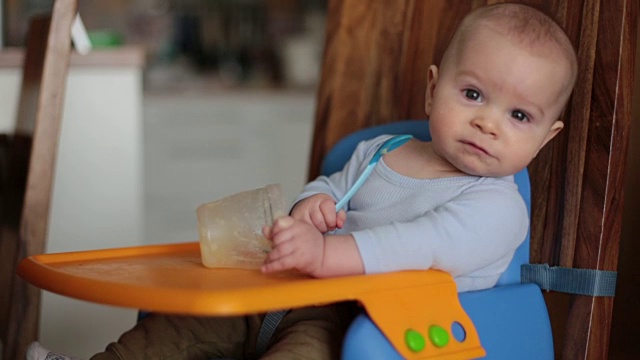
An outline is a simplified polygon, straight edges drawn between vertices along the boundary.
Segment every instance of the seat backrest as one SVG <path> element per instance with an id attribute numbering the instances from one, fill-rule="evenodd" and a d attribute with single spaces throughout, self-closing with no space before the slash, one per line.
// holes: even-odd
<path id="1" fill-rule="evenodd" d="M 2 342 L 2 359 L 24 359 L 27 346 L 37 338 L 40 307 L 40 293 L 38 289 L 29 285 L 15 274 L 16 263 L 24 257 L 44 252 L 60 125 L 71 47 L 70 36 L 71 26 L 77 10 L 77 0 L 55 0 L 52 15 L 34 18 L 30 23 L 24 60 L 22 83 L 18 107 L 15 133 L 0 135 L 0 290 L 0 338 Z"/>
<path id="2" fill-rule="evenodd" d="M 359 142 L 384 134 L 409 134 L 423 141 L 430 141 L 429 122 L 425 120 L 407 120 L 366 128 L 355 132 L 341 139 L 327 154 L 323 160 L 320 171 L 322 175 L 329 175 L 342 169 L 351 156 Z M 518 283 L 520 282 L 520 265 L 529 263 L 530 236 L 528 231 L 525 241 L 518 248 L 506 271 L 501 276 L 498 281 L 497 286 Z M 531 214 L 530 184 L 527 169 L 525 169 L 516 174 L 514 178 L 520 193 L 525 201 L 529 214 Z"/>

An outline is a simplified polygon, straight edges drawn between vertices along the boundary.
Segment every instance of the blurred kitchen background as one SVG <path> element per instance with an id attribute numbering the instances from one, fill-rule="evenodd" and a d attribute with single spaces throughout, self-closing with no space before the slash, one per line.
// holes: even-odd
<path id="1" fill-rule="evenodd" d="M 326 0 L 80 0 L 79 12 L 96 51 L 71 61 L 56 174 L 47 252 L 58 252 L 197 240 L 196 208 L 199 204 L 271 183 L 281 183 L 290 202 L 305 184 L 325 28 Z M 136 311 L 78 301 L 44 292 L 40 330 L 43 346 L 86 359 L 135 323 Z M 20 78 L 19 63 L 11 61 L 12 56 L 21 51 L 30 16 L 50 10 L 51 0 L 4 0 L 1 7 L 2 36 L 0 58 L 0 109 L 3 113 L 0 127 L 11 128 L 14 117 Z"/>

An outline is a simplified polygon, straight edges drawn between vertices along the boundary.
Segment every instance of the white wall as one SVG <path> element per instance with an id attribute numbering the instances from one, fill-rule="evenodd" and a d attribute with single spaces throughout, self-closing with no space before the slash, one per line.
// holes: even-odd
<path id="1" fill-rule="evenodd" d="M 262 91 L 206 92 L 177 92 L 166 94 L 145 94 L 145 243 L 169 243 L 198 240 L 196 209 L 199 205 L 239 192 L 262 187 L 271 183 L 280 183 L 289 202 L 299 193 L 306 181 L 315 103 L 315 94 L 309 91 L 295 92 L 276 92 Z"/>
<path id="2" fill-rule="evenodd" d="M 62 252 L 138 245 L 142 243 L 144 234 L 143 208 L 142 109 L 142 70 L 136 67 L 72 67 L 68 80 L 56 168 L 47 244 L 47 252 Z M 43 291 L 40 326 L 40 341 L 46 346 L 57 351 L 86 358 L 97 352 L 135 322 L 136 310 L 99 305 L 63 297 Z M 0 68 L 0 131 L 14 128 L 21 72 L 20 68 Z"/>
<path id="3" fill-rule="evenodd" d="M 70 71 L 58 154 L 47 247 L 48 253 L 140 245 L 144 237 L 143 200 L 142 119 L 142 81 L 140 68 L 95 68 L 83 67 Z M 44 345 L 61 352 L 85 358 L 101 350 L 135 322 L 136 310 L 99 305 L 43 292 L 40 338 Z"/>

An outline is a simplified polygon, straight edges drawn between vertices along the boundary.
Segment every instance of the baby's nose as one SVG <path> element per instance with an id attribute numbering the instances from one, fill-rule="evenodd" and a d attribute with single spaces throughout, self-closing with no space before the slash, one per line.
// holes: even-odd
<path id="1" fill-rule="evenodd" d="M 494 117 L 490 116 L 480 115 L 482 116 L 476 116 L 472 121 L 472 126 L 483 133 L 486 134 L 496 136 L 498 128 L 497 123 Z"/>

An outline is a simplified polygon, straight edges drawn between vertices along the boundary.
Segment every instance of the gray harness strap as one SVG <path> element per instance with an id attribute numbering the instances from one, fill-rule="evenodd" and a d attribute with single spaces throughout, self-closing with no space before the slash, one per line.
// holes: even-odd
<path id="1" fill-rule="evenodd" d="M 258 358 L 262 356 L 266 351 L 268 347 L 270 341 L 277 327 L 283 318 L 291 310 L 280 310 L 282 311 L 269 312 L 265 315 L 259 332 L 257 341 L 256 346 L 256 351 Z"/>
<path id="2" fill-rule="evenodd" d="M 616 288 L 617 276 L 617 272 L 600 270 L 558 267 L 551 267 L 547 264 L 523 264 L 521 267 L 521 283 L 535 283 L 539 285 L 541 289 L 589 296 L 597 296 L 614 297 Z"/>

